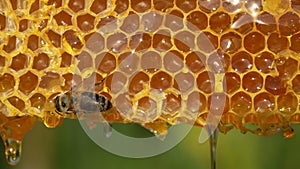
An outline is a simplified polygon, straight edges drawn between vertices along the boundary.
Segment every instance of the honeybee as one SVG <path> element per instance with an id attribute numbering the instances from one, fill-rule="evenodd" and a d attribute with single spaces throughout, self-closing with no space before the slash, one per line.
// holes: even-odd
<path id="1" fill-rule="evenodd" d="M 73 92 L 69 91 L 56 96 L 54 99 L 55 108 L 57 113 L 63 116 L 67 116 L 72 114 L 76 115 L 75 114 L 79 112 L 86 113 L 90 113 L 103 112 L 108 110 L 112 108 L 112 103 L 105 97 L 96 93 L 92 92 Z"/>
<path id="2" fill-rule="evenodd" d="M 82 92 L 74 90 L 70 90 L 55 97 L 53 103 L 54 101 L 55 108 L 57 113 L 63 116 L 65 116 L 69 117 L 73 115 L 75 115 L 80 112 L 85 114 L 101 112 L 104 112 L 111 109 L 112 107 L 112 103 L 105 97 L 97 93 L 88 91 L 84 91 Z M 105 79 L 105 78 L 100 81 L 101 82 L 94 84 L 96 85 L 100 85 Z"/>

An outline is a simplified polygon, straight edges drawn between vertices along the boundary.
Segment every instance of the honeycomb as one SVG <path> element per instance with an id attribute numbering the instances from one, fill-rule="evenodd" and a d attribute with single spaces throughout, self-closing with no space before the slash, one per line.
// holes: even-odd
<path id="1" fill-rule="evenodd" d="M 44 122 L 47 127 L 53 128 L 61 124 L 63 117 L 56 113 L 54 99 L 58 95 L 71 90 L 96 92 L 113 102 L 113 109 L 102 113 L 108 122 L 129 122 L 138 123 L 159 133 L 165 133 L 169 125 L 188 123 L 198 126 L 204 126 L 208 124 L 207 120 L 210 115 L 221 122 L 217 125 L 223 134 L 233 128 L 239 128 L 243 133 L 250 132 L 260 135 L 273 135 L 280 129 L 286 137 L 292 137 L 293 131 L 289 124 L 300 122 L 299 100 L 300 96 L 300 73 L 299 69 L 300 53 L 300 1 L 294 0 L 133 0 L 0 0 L 0 92 L 1 128 L 4 140 L 11 138 L 20 140 L 25 132 L 31 128 L 36 118 Z"/>

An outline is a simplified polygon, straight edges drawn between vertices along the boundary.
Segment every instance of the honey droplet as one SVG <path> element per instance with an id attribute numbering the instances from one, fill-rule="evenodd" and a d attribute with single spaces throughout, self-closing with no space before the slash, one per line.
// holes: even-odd
<path id="1" fill-rule="evenodd" d="M 22 142 L 19 140 L 18 140 L 11 138 L 7 138 L 2 141 L 4 141 L 5 149 L 6 161 L 7 159 L 8 164 L 13 165 L 15 165 L 19 163 L 21 156 Z"/>

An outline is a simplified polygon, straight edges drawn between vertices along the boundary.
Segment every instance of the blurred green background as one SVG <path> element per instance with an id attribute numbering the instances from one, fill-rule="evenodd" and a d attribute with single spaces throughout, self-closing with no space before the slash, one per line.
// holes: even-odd
<path id="1" fill-rule="evenodd" d="M 185 139 L 173 149 L 163 154 L 154 157 L 141 159 L 133 159 L 120 157 L 105 151 L 96 145 L 85 133 L 77 120 L 65 120 L 62 126 L 52 129 L 47 129 L 42 123 L 38 122 L 32 130 L 26 134 L 23 143 L 23 155 L 20 163 L 15 166 L 7 166 L 3 151 L 3 144 L 1 144 L 0 168 L 3 169 L 121 169 L 137 169 L 141 168 L 146 169 L 210 169 L 209 143 L 200 144 L 197 142 L 201 128 L 195 126 Z M 300 159 L 299 155 L 300 151 L 300 126 L 294 126 L 296 133 L 292 139 L 286 139 L 280 134 L 270 137 L 257 136 L 249 133 L 245 135 L 236 130 L 232 130 L 226 135 L 220 134 L 219 137 L 217 151 L 217 169 L 224 169 L 295 169 L 300 167 Z M 134 125 L 122 124 L 118 126 L 136 132 L 145 132 L 145 130 Z"/>

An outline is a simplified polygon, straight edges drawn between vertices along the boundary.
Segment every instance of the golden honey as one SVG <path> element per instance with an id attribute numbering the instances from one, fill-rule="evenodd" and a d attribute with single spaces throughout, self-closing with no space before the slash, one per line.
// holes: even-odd
<path id="1" fill-rule="evenodd" d="M 62 123 L 62 117 L 55 112 L 54 98 L 58 95 L 75 88 L 79 90 L 92 90 L 110 99 L 115 107 L 114 111 L 104 112 L 104 117 L 111 122 L 134 122 L 164 134 L 169 124 L 188 123 L 200 126 L 207 125 L 205 121 L 210 113 L 221 114 L 219 128 L 224 133 L 234 127 L 244 132 L 248 131 L 260 135 L 273 135 L 280 129 L 286 137 L 292 136 L 291 123 L 299 123 L 300 76 L 299 69 L 300 43 L 300 4 L 298 0 L 250 0 L 246 1 L 216 0 L 50 0 L 0 0 L 0 93 L 1 127 L 3 139 L 12 138 L 20 141 L 24 133 L 32 127 L 35 117 L 44 122 L 47 127 L 53 128 Z M 256 129 L 246 128 L 247 123 L 256 124 Z M 101 86 L 93 85 L 102 80 Z"/>

